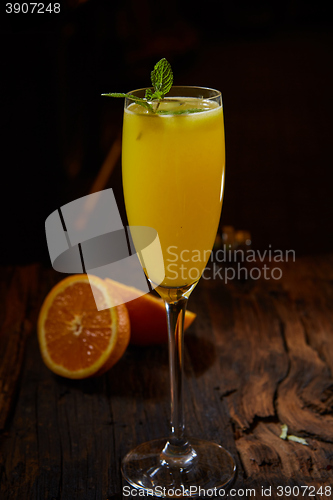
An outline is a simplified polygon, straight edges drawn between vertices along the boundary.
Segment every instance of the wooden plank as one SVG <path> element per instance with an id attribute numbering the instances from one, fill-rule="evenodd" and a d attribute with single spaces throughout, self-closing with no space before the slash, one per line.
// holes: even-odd
<path id="1" fill-rule="evenodd" d="M 306 413 L 303 407 L 294 408 L 294 412 L 285 410 L 285 401 L 281 400 L 281 390 L 290 378 L 294 360 L 289 345 L 299 354 L 298 369 L 304 364 L 304 370 L 296 373 L 292 380 L 300 386 L 305 385 L 302 396 L 308 398 L 309 406 L 317 408 L 318 414 L 311 419 L 312 431 L 316 420 L 321 421 L 322 412 L 328 414 L 324 423 L 331 422 L 330 391 L 332 384 L 328 368 L 315 351 L 307 351 L 306 339 L 301 337 L 299 329 L 293 327 L 295 323 L 290 324 L 290 315 L 295 314 L 298 320 L 303 295 L 309 297 L 304 309 L 312 311 L 311 318 L 317 318 L 317 325 L 312 329 L 314 337 L 320 323 L 331 324 L 325 308 L 320 306 L 325 295 L 317 286 L 317 295 L 312 292 L 318 278 L 318 270 L 310 271 L 314 259 L 301 259 L 298 263 L 282 264 L 283 278 L 280 282 L 262 280 L 245 283 L 233 282 L 226 286 L 222 282 L 206 283 L 208 301 L 215 337 L 215 345 L 220 346 L 220 364 L 228 367 L 225 374 L 221 372 L 220 387 L 222 395 L 227 401 L 234 424 L 234 437 L 244 476 L 236 481 L 236 486 L 253 486 L 258 493 L 263 485 L 290 485 L 311 484 L 315 481 L 317 485 L 328 484 L 332 457 L 330 443 L 325 443 L 320 439 L 329 439 L 331 428 L 321 432 L 319 439 L 309 439 L 312 448 L 280 439 L 281 423 L 286 420 L 294 434 L 311 436 L 310 426 L 304 434 L 286 418 L 293 414 L 296 421 L 301 412 Z M 327 275 L 332 269 L 325 259 L 325 271 L 326 301 L 332 292 L 332 284 Z M 310 372 L 311 384 L 306 385 L 309 375 L 307 361 L 308 357 L 316 368 Z M 295 402 L 295 395 L 288 386 L 288 402 Z M 299 288 L 292 288 L 291 273 Z M 295 467 L 295 453 L 300 457 Z M 325 340 L 329 343 L 329 329 Z M 304 349 L 299 351 L 300 343 Z M 281 447 L 286 448 L 282 454 Z"/>
<path id="2" fill-rule="evenodd" d="M 11 281 L 6 291 L 6 314 L 1 329 L 0 341 L 4 341 L 5 350 L 1 351 L 2 357 L 0 365 L 0 387 L 2 387 L 2 404 L 0 418 L 4 431 L 0 436 L 0 498 L 34 498 L 33 493 L 34 480 L 38 471 L 38 444 L 37 428 L 35 419 L 38 376 L 35 372 L 41 361 L 36 336 L 36 323 L 41 303 L 48 290 L 60 276 L 50 270 L 44 270 L 40 265 L 34 265 L 15 268 Z M 35 347 L 32 352 L 29 345 L 31 341 L 35 341 Z"/>
<path id="3" fill-rule="evenodd" d="M 325 302 L 325 292 L 321 285 L 324 281 L 320 276 L 318 264 L 314 266 L 311 259 L 303 259 L 285 270 L 284 282 L 288 293 L 275 299 L 275 305 L 283 323 L 286 347 L 290 361 L 290 366 L 288 375 L 279 388 L 278 399 L 278 411 L 281 421 L 289 425 L 295 433 L 306 434 L 320 439 L 324 441 L 332 442 L 333 428 L 332 404 L 333 398 L 332 360 L 329 354 L 332 347 L 332 308 L 328 308 Z M 320 258 L 316 263 L 323 262 Z M 327 274 L 325 279 L 330 280 Z"/>
<path id="4" fill-rule="evenodd" d="M 270 298 L 259 294 L 256 289 L 245 292 L 234 290 L 231 286 L 224 289 L 216 287 L 215 291 L 209 294 L 207 304 L 209 308 L 216 339 L 216 343 L 219 347 L 219 365 L 225 369 L 220 377 L 221 383 L 221 392 L 227 399 L 230 413 L 235 424 L 241 430 L 249 429 L 256 417 L 267 418 L 275 415 L 274 400 L 277 385 L 286 375 L 288 368 L 288 358 L 285 352 L 283 340 L 281 333 L 279 319 L 274 312 Z"/>
<path id="5" fill-rule="evenodd" d="M 266 280 L 242 282 L 201 281 L 189 301 L 189 308 L 199 315 L 185 335 L 185 409 L 188 434 L 219 442 L 233 454 L 239 468 L 234 488 L 254 488 L 258 497 L 262 488 L 273 486 L 271 498 L 281 498 L 276 492 L 276 486 L 329 485 L 332 477 L 333 464 L 332 425 L 332 362 L 329 355 L 332 344 L 333 259 L 328 258 L 305 258 L 293 263 L 281 265 L 283 276 L 280 281 Z M 167 346 L 136 347 L 130 346 L 121 361 L 102 377 L 83 381 L 71 381 L 54 375 L 44 366 L 39 351 L 35 326 L 41 301 L 51 286 L 63 276 L 48 270 L 28 268 L 12 274 L 8 293 L 19 314 L 7 311 L 3 338 L 8 342 L 10 332 L 20 329 L 27 317 L 32 327 L 10 341 L 21 357 L 20 370 L 11 372 L 12 366 L 3 356 L 1 366 L 8 380 L 12 380 L 11 394 L 17 393 L 10 411 L 4 406 L 7 416 L 5 431 L 0 434 L 0 499 L 25 498 L 35 500 L 47 498 L 96 499 L 121 497 L 123 483 L 120 471 L 121 459 L 128 451 L 141 442 L 168 434 L 170 409 Z M 309 446 L 280 439 L 281 423 L 288 424 L 290 433 L 306 438 Z M 15 374 L 15 378 L 9 378 L 8 371 Z"/>
<path id="6" fill-rule="evenodd" d="M 119 476 L 115 479 L 112 469 L 115 458 L 113 427 L 110 415 L 110 406 L 105 385 L 105 377 L 82 381 L 72 381 L 56 376 L 45 367 L 41 359 L 36 334 L 27 339 L 27 355 L 22 376 L 19 397 L 11 423 L 7 433 L 1 440 L 2 464 L 5 472 L 0 485 L 0 491 L 4 498 L 29 498 L 33 499 L 56 498 L 80 498 L 91 499 L 108 497 L 108 492 L 115 487 L 119 489 Z"/>
<path id="7" fill-rule="evenodd" d="M 258 494 L 263 486 L 272 486 L 272 494 L 270 498 L 281 498 L 277 489 L 278 486 L 286 486 L 297 487 L 301 490 L 300 497 L 306 486 L 315 486 L 316 491 L 322 486 L 330 486 L 332 482 L 331 462 L 332 458 L 332 446 L 307 437 L 309 447 L 293 442 L 280 439 L 281 428 L 279 424 L 271 422 L 259 421 L 250 434 L 244 434 L 237 442 L 237 446 L 245 472 L 245 479 L 244 484 L 248 487 L 254 487 Z M 313 494 L 311 498 L 323 498 L 325 496 Z"/>
<path id="8" fill-rule="evenodd" d="M 7 288 L 6 292 L 3 296 L 5 301 L 5 312 L 0 331 L 0 431 L 4 429 L 8 416 L 14 402 L 18 382 L 23 364 L 26 340 L 33 328 L 34 324 L 29 316 L 30 300 L 31 296 L 35 294 L 36 288 L 38 281 L 38 275 L 39 269 L 37 265 L 24 268 L 17 267 L 14 271 Z"/>

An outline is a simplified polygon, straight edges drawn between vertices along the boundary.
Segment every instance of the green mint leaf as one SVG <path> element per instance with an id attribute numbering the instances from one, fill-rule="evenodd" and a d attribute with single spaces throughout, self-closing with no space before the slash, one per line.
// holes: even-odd
<path id="1" fill-rule="evenodd" d="M 159 99 L 163 99 L 164 95 L 169 92 L 172 86 L 173 82 L 173 75 L 170 63 L 164 58 L 159 61 L 159 62 L 155 64 L 153 71 L 151 73 L 151 78 L 152 84 L 154 88 L 154 92 L 153 97 Z"/>
<path id="2" fill-rule="evenodd" d="M 100 94 L 103 96 L 108 96 L 113 97 L 124 98 L 128 97 L 128 94 L 124 93 L 106 93 L 104 94 Z"/>
<path id="3" fill-rule="evenodd" d="M 151 89 L 147 88 L 145 94 L 145 99 L 149 100 L 150 102 L 152 99 L 153 94 Z"/>
<path id="4" fill-rule="evenodd" d="M 287 440 L 302 444 L 307 446 L 309 445 L 307 441 L 303 438 L 297 436 L 291 435 L 288 434 L 288 427 L 286 424 L 282 424 L 284 425 L 281 425 L 281 433 L 279 437 L 284 440 L 288 439 Z"/>
<path id="5" fill-rule="evenodd" d="M 203 109 L 197 108 L 193 108 L 191 109 L 186 109 L 166 110 L 160 110 L 156 111 L 157 114 L 170 115 L 174 115 L 189 114 L 201 112 L 206 111 Z"/>
<path id="6" fill-rule="evenodd" d="M 284 440 L 287 438 L 288 426 L 286 424 L 282 424 L 284 425 L 281 425 L 281 433 L 279 437 Z"/>
<path id="7" fill-rule="evenodd" d="M 164 98 L 164 94 L 161 93 L 163 92 L 157 91 L 156 91 L 152 94 L 151 99 L 155 99 L 160 100 Z"/>
<path id="8" fill-rule="evenodd" d="M 296 436 L 292 435 L 288 435 L 287 438 L 290 442 L 291 441 L 302 444 L 307 446 L 309 445 L 307 441 L 303 438 Z"/>
<path id="9" fill-rule="evenodd" d="M 154 93 L 151 89 L 146 89 L 145 96 L 143 99 L 126 93 L 111 93 L 101 94 L 104 96 L 123 98 L 130 98 L 136 103 L 146 108 L 149 112 L 156 113 L 158 109 L 160 101 L 171 88 L 173 81 L 173 75 L 170 63 L 164 58 L 154 65 L 154 69 L 151 73 L 151 78 L 154 89 Z M 149 102 L 158 100 L 157 105 L 154 106 Z"/>
<path id="10" fill-rule="evenodd" d="M 107 94 L 102 94 L 103 96 L 107 96 L 119 98 L 129 98 L 135 102 L 135 103 L 140 105 L 152 112 L 154 112 L 154 110 L 152 106 L 146 99 L 137 97 L 131 94 L 121 93 L 109 93 Z"/>

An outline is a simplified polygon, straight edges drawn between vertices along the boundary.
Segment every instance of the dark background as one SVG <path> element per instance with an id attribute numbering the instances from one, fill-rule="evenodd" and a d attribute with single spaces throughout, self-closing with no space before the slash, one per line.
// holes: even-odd
<path id="1" fill-rule="evenodd" d="M 80 1 L 61 2 L 61 14 L 6 14 L 1 21 L 2 112 L 2 237 L 0 264 L 23 264 L 39 261 L 49 264 L 44 227 L 45 218 L 61 205 L 89 193 L 104 160 L 121 130 L 123 101 L 100 96 L 111 91 L 125 92 L 149 84 L 149 74 L 154 64 L 163 56 L 172 63 L 175 84 L 210 86 L 222 90 L 225 116 L 227 163 L 226 189 L 221 224 L 251 231 L 254 249 L 294 249 L 297 255 L 331 252 L 333 248 L 332 227 L 332 141 L 333 121 L 332 22 L 327 2 L 302 0 L 270 1 L 212 1 L 205 4 L 176 0 L 160 5 L 151 0 L 116 2 L 109 0 Z M 122 211 L 120 160 L 105 186 L 113 188 Z"/>

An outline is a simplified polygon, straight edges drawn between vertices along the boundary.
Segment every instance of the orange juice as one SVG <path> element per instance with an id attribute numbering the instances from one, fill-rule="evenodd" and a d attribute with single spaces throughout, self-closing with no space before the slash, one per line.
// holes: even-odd
<path id="1" fill-rule="evenodd" d="M 222 204 L 224 183 L 225 157 L 223 110 L 214 101 L 194 98 L 166 98 L 160 102 L 158 110 L 164 114 L 154 114 L 137 104 L 130 105 L 124 113 L 122 157 L 124 197 L 129 225 L 138 226 L 150 226 L 158 232 L 164 259 L 165 277 L 161 285 L 165 287 L 181 287 L 193 283 L 199 279 L 207 263 L 216 236 Z"/>

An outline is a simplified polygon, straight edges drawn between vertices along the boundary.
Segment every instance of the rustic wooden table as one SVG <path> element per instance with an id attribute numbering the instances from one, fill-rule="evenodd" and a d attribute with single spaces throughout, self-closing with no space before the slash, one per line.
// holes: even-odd
<path id="1" fill-rule="evenodd" d="M 283 270 L 281 279 L 264 279 L 232 280 L 227 285 L 220 279 L 202 279 L 190 298 L 189 307 L 198 315 L 185 336 L 185 403 L 188 434 L 219 442 L 232 453 L 237 463 L 237 478 L 228 493 L 236 498 L 254 496 L 258 498 L 314 498 L 322 500 L 333 497 L 333 255 L 301 258 L 295 262 L 274 264 Z M 0 297 L 0 498 L 27 500 L 52 499 L 81 500 L 123 498 L 123 485 L 120 469 L 121 457 L 135 445 L 146 440 L 167 435 L 169 414 L 167 346 L 130 347 L 117 365 L 101 378 L 82 381 L 71 381 L 54 375 L 44 366 L 39 351 L 36 334 L 36 321 L 41 303 L 49 289 L 64 276 L 38 265 L 32 266 L 3 268 L 1 272 Z M 281 424 L 288 424 L 288 433 L 306 440 L 307 444 L 280 439 Z"/>

